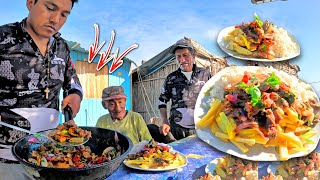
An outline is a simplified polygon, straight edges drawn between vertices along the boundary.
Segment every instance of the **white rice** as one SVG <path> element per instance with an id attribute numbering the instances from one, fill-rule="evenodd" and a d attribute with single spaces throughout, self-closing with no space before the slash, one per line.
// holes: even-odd
<path id="1" fill-rule="evenodd" d="M 283 57 L 287 57 L 293 54 L 298 51 L 298 47 L 296 43 L 292 39 L 289 35 L 287 31 L 282 28 L 277 28 L 279 27 L 274 26 L 274 39 L 276 43 L 274 47 L 273 46 L 273 50 L 277 58 Z"/>
<path id="2" fill-rule="evenodd" d="M 300 80 L 294 76 L 292 76 L 282 71 L 275 70 L 277 71 L 276 75 L 279 77 L 282 82 L 284 82 L 289 85 L 294 94 L 296 95 L 297 99 L 305 101 L 311 100 L 312 99 L 317 100 L 317 96 L 316 94 L 310 85 Z"/>

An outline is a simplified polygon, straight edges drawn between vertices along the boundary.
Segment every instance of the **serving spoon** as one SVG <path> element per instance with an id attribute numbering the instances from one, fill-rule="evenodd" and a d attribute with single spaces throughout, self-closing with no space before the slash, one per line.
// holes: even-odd
<path id="1" fill-rule="evenodd" d="M 4 126 L 8 127 L 21 131 L 26 132 L 26 133 L 34 135 L 36 138 L 39 137 L 43 137 L 52 141 L 55 141 L 48 136 L 44 134 L 35 132 L 21 128 L 10 124 L 6 123 L 2 121 L 0 121 L 0 125 L 4 125 Z"/>
<path id="2" fill-rule="evenodd" d="M 84 137 L 84 138 L 82 142 L 68 142 L 62 143 L 55 140 L 50 137 L 46 134 L 41 133 L 28 130 L 22 128 L 6 123 L 2 121 L 1 120 L 1 115 L 0 117 L 0 125 L 4 125 L 4 126 L 8 127 L 21 131 L 26 132 L 26 133 L 34 135 L 34 136 L 39 142 L 39 137 L 42 137 L 51 141 L 59 144 L 63 146 L 76 146 L 81 145 L 86 143 L 89 139 L 88 137 Z M 68 121 L 72 119 L 72 111 L 70 107 L 68 105 L 64 110 L 65 120 Z M 30 139 L 32 143 L 37 143 L 35 140 L 31 139 Z"/>
<path id="3" fill-rule="evenodd" d="M 21 131 L 26 132 L 26 133 L 34 135 L 35 138 L 39 140 L 38 138 L 41 137 L 45 138 L 49 140 L 59 144 L 63 146 L 77 146 L 83 144 L 84 144 L 90 139 L 87 137 L 85 137 L 83 141 L 84 142 L 77 143 L 79 142 L 69 142 L 63 143 L 56 141 L 47 135 L 42 133 L 32 131 L 21 128 L 4 122 L 0 120 L 0 125 L 4 125 L 4 126 L 8 127 Z M 32 139 L 30 140 L 34 143 L 38 143 L 37 142 L 33 142 L 36 140 L 32 140 Z"/>

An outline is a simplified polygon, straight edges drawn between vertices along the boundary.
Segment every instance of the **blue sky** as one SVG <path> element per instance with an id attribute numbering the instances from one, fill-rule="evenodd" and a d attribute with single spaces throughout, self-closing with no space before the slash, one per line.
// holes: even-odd
<path id="1" fill-rule="evenodd" d="M 257 13 L 262 20 L 269 20 L 279 27 L 283 27 L 296 38 L 301 47 L 301 55 L 292 61 L 300 66 L 299 77 L 308 82 L 315 82 L 320 81 L 320 48 L 319 44 L 320 40 L 319 30 L 320 26 L 315 17 L 320 17 L 320 2 L 316 0 L 310 0 L 306 1 L 298 0 L 293 0 L 274 2 L 257 5 L 252 4 L 250 0 L 204 0 L 200 1 L 192 0 L 164 0 L 160 1 L 150 0 L 137 0 L 133 1 L 125 0 L 108 1 L 104 0 L 79 0 L 79 3 L 75 5 L 67 22 L 60 32 L 65 39 L 73 41 L 79 42 L 83 48 L 88 49 L 94 38 L 94 29 L 93 24 L 96 23 L 100 26 L 100 42 L 106 39 L 107 43 L 101 50 L 105 51 L 110 40 L 112 29 L 116 32 L 115 42 L 112 51 L 115 52 L 116 48 L 120 48 L 120 53 L 136 42 L 140 46 L 126 56 L 140 65 L 142 60 L 147 60 L 153 57 L 177 41 L 185 36 L 193 39 L 202 45 L 210 52 L 217 55 L 223 56 L 225 55 L 219 48 L 216 43 L 216 39 L 219 31 L 225 27 L 235 25 L 253 20 L 253 14 Z M 0 25 L 11 22 L 20 21 L 29 14 L 26 7 L 26 1 L 20 0 L 10 0 L 0 7 Z M 320 83 L 312 83 L 313 87 L 320 93 Z M 244 62 L 239 60 L 240 64 Z"/>

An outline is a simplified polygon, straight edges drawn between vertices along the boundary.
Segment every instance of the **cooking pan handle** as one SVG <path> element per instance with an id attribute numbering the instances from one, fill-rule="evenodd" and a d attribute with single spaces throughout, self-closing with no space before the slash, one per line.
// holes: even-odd
<path id="1" fill-rule="evenodd" d="M 65 119 L 65 123 L 66 122 L 73 119 L 73 116 L 72 109 L 70 108 L 71 107 L 67 105 L 64 109 L 63 111 Z"/>

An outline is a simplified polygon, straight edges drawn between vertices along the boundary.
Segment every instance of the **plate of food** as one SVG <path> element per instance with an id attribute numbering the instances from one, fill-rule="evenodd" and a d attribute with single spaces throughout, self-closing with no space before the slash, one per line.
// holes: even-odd
<path id="1" fill-rule="evenodd" d="M 180 152 L 176 151 L 170 146 L 166 144 L 156 142 L 152 140 L 148 142 L 147 141 L 143 141 L 139 143 L 134 146 L 129 154 L 127 159 L 125 159 L 123 163 L 130 168 L 147 171 L 165 171 L 172 170 L 183 167 L 187 165 L 188 161 L 186 156 Z"/>
<path id="2" fill-rule="evenodd" d="M 205 142 L 219 150 L 238 157 L 250 160 L 259 161 L 272 161 L 287 160 L 294 157 L 304 156 L 313 151 L 316 147 L 320 137 L 319 110 L 320 105 L 318 97 L 310 85 L 299 79 L 282 71 L 277 70 L 273 68 L 252 66 L 236 66 L 225 68 L 214 76 L 203 86 L 197 100 L 195 108 L 194 117 L 198 137 Z"/>
<path id="3" fill-rule="evenodd" d="M 251 22 L 247 23 L 243 23 L 239 25 L 227 27 L 221 30 L 218 35 L 217 42 L 220 47 L 224 52 L 233 57 L 244 60 L 261 61 L 271 62 L 274 61 L 281 61 L 290 59 L 296 57 L 300 55 L 300 48 L 299 44 L 294 37 L 285 30 L 274 25 L 268 21 L 262 22 L 259 17 L 255 13 L 255 20 Z"/>
<path id="4" fill-rule="evenodd" d="M 320 154 L 317 152 L 313 152 L 308 155 L 309 156 L 304 157 L 294 158 L 287 161 L 277 162 L 273 162 L 267 167 L 268 175 L 262 177 L 263 180 L 267 180 L 298 179 L 303 179 L 316 180 L 320 179 Z"/>
<path id="5" fill-rule="evenodd" d="M 232 156 L 231 155 L 227 155 L 222 157 L 214 159 L 210 163 L 206 165 L 205 170 L 207 176 L 210 176 L 217 179 L 244 179 L 242 178 L 253 180 L 258 180 L 258 162 L 254 161 L 250 161 Z"/>

